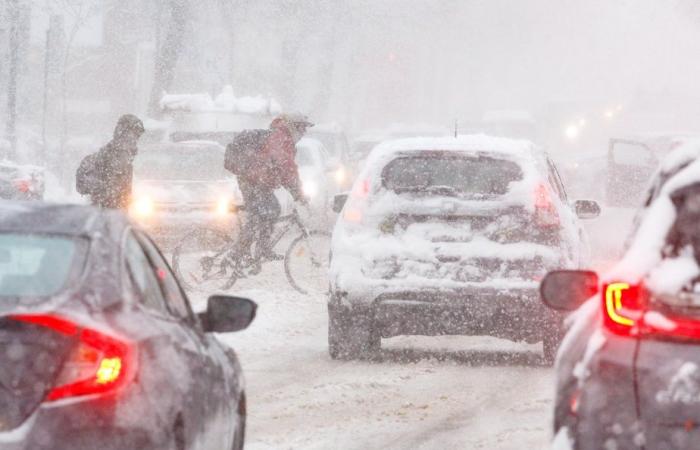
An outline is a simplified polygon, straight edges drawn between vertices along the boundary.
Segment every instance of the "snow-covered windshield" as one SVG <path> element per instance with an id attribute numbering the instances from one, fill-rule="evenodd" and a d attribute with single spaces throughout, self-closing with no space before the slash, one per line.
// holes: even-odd
<path id="1" fill-rule="evenodd" d="M 449 194 L 494 196 L 506 194 L 510 183 L 521 180 L 523 175 L 519 166 L 511 161 L 486 157 L 470 157 L 443 155 L 437 153 L 419 156 L 401 157 L 389 163 L 383 172 L 384 186 L 397 192 L 410 191 L 420 191 L 427 192 L 442 189 Z"/>
<path id="2" fill-rule="evenodd" d="M 134 162 L 134 175 L 136 179 L 147 180 L 182 180 L 215 181 L 224 179 L 230 176 L 223 167 L 224 152 L 217 146 L 198 146 L 190 147 L 170 146 L 164 148 L 148 149 L 138 154 Z"/>
<path id="3" fill-rule="evenodd" d="M 44 297 L 54 295 L 75 282 L 77 277 L 80 273 L 85 261 L 87 245 L 84 240 L 50 236 L 12 234 L 0 234 L 0 297 Z"/>

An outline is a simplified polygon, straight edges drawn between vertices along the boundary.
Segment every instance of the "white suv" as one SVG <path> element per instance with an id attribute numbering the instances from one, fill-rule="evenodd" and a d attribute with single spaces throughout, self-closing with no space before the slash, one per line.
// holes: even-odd
<path id="1" fill-rule="evenodd" d="M 479 136 L 452 138 L 418 138 L 381 143 L 373 150 L 351 193 L 336 197 L 334 207 L 341 214 L 332 237 L 331 290 L 329 300 L 329 348 L 332 358 L 355 358 L 369 355 L 380 348 L 381 338 L 407 334 L 434 335 L 452 334 L 489 335 L 531 342 L 543 341 L 545 358 L 553 359 L 561 334 L 561 315 L 546 309 L 539 303 L 538 284 L 542 276 L 553 268 L 576 268 L 587 263 L 588 254 L 584 233 L 577 217 L 596 217 L 601 210 L 594 201 L 580 201 L 570 204 L 555 168 L 545 153 L 528 142 Z"/>

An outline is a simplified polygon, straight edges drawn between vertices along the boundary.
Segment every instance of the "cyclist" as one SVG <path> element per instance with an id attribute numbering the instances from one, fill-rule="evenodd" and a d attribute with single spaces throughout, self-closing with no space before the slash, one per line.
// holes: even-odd
<path id="1" fill-rule="evenodd" d="M 238 182 L 247 212 L 246 220 L 241 231 L 237 253 L 244 258 L 252 258 L 251 251 L 252 243 L 256 243 L 257 258 L 253 258 L 254 263 L 251 275 L 260 272 L 260 261 L 281 260 L 280 256 L 275 254 L 270 245 L 274 224 L 281 214 L 281 207 L 274 193 L 274 189 L 284 188 L 291 194 L 295 201 L 305 206 L 309 203 L 303 194 L 296 161 L 296 144 L 304 135 L 307 129 L 313 125 L 303 114 L 287 114 L 279 116 L 272 121 L 269 132 L 256 154 L 255 164 L 237 175 Z"/>

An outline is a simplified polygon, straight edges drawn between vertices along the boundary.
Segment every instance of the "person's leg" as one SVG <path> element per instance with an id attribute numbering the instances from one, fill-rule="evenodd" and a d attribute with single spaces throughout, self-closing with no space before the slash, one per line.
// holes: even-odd
<path id="1" fill-rule="evenodd" d="M 281 207 L 273 191 L 268 189 L 260 195 L 261 204 L 261 222 L 259 226 L 258 245 L 258 257 L 270 260 L 276 260 L 280 258 L 275 255 L 271 246 L 271 237 L 273 233 L 275 224 L 281 213 Z"/>
<path id="2" fill-rule="evenodd" d="M 261 215 L 262 206 L 260 200 L 259 189 L 254 185 L 243 182 L 239 182 L 239 187 L 243 197 L 245 208 L 245 216 L 240 233 L 236 250 L 236 258 L 248 258 L 252 257 L 251 246 L 256 241 L 256 237 L 263 221 Z"/>

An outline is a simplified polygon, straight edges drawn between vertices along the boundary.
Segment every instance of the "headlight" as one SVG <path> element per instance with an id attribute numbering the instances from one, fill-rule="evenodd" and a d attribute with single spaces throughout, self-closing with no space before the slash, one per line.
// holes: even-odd
<path id="1" fill-rule="evenodd" d="M 137 198 L 133 203 L 132 201 L 131 210 L 132 214 L 138 217 L 148 217 L 154 213 L 154 204 L 151 198 L 145 196 Z"/>
<path id="2" fill-rule="evenodd" d="M 318 186 L 316 182 L 311 180 L 306 180 L 308 181 L 303 181 L 303 185 L 302 187 L 304 195 L 309 198 L 313 198 L 317 196 L 318 192 Z"/>
<path id="3" fill-rule="evenodd" d="M 341 166 L 336 170 L 334 175 L 336 183 L 340 185 L 345 183 L 347 178 L 347 173 L 345 167 Z"/>
<path id="4" fill-rule="evenodd" d="M 216 205 L 216 214 L 220 216 L 224 216 L 229 214 L 230 212 L 231 214 L 231 202 L 229 198 L 224 197 L 219 200 Z"/>
<path id="5" fill-rule="evenodd" d="M 580 127 L 576 124 L 570 124 L 565 127 L 564 131 L 564 135 L 567 139 L 572 141 L 576 140 L 579 136 L 580 132 Z"/>

